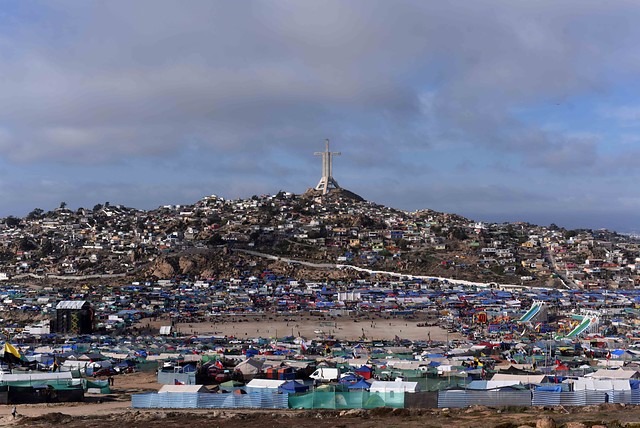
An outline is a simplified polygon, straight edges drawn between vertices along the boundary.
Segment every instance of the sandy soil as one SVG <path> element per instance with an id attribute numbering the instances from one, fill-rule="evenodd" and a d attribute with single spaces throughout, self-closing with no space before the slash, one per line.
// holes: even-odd
<path id="1" fill-rule="evenodd" d="M 307 339 L 320 338 L 330 335 L 337 339 L 348 340 L 357 340 L 363 337 L 370 340 L 392 340 L 397 336 L 403 339 L 444 341 L 448 338 L 451 340 L 461 338 L 458 333 L 449 333 L 444 329 L 438 326 L 418 327 L 419 322 L 414 320 L 392 319 L 357 320 L 337 318 L 332 320 L 325 320 L 310 318 L 271 319 L 267 318 L 239 318 L 230 318 L 227 322 L 205 323 L 181 323 L 176 326 L 179 333 L 186 334 L 219 335 L 233 336 L 240 339 L 257 337 L 270 338 L 289 336 L 301 336 Z"/>

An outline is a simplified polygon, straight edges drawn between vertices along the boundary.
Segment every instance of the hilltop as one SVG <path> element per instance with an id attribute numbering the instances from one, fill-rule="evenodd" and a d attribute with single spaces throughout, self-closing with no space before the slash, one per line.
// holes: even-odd
<path id="1" fill-rule="evenodd" d="M 325 195 L 310 189 L 300 196 L 287 192 L 233 200 L 209 196 L 189 205 L 167 205 L 148 211 L 105 203 L 89 208 L 68 209 L 64 203 L 52 211 L 34 210 L 24 218 L 7 217 L 0 221 L 0 279 L 30 277 L 66 278 L 108 275 L 119 275 L 135 280 L 182 278 L 198 279 L 239 276 L 249 271 L 271 271 L 302 280 L 352 280 L 360 275 L 351 270 L 321 269 L 280 259 L 284 258 L 316 264 L 342 264 L 383 271 L 477 281 L 573 288 L 597 286 L 632 287 L 640 283 L 637 268 L 640 264 L 638 243 L 628 237 L 607 231 L 569 230 L 553 225 L 548 227 L 522 223 L 482 223 L 457 215 L 428 210 L 408 212 L 370 202 L 347 190 L 339 189 Z"/>

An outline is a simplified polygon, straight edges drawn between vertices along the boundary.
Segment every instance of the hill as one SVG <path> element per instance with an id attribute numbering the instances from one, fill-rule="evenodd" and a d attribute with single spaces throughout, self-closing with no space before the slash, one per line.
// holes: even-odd
<path id="1" fill-rule="evenodd" d="M 365 269 L 475 281 L 561 287 L 598 286 L 629 287 L 639 283 L 636 264 L 640 264 L 638 243 L 630 238 L 608 231 L 566 230 L 555 225 L 547 227 L 523 223 L 481 223 L 457 215 L 427 210 L 407 212 L 367 201 L 348 190 L 340 189 L 325 195 L 310 189 L 301 196 L 286 192 L 234 200 L 208 196 L 190 205 L 167 205 L 147 211 L 107 203 L 75 210 L 62 206 L 52 211 L 34 210 L 24 218 L 7 217 L 0 222 L 0 274 L 14 277 L 85 278 L 89 275 L 122 275 L 132 279 L 143 279 L 232 277 L 248 272 L 272 271 L 302 280 L 353 280 L 364 274 L 352 270 L 327 269 L 337 264 L 354 266 Z"/>

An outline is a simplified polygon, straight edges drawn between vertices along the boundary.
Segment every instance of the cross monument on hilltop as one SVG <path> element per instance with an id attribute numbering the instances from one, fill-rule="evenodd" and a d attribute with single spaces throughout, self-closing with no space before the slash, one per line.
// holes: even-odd
<path id="1" fill-rule="evenodd" d="M 339 152 L 330 152 L 329 147 L 329 141 L 327 138 L 325 141 L 326 146 L 326 150 L 323 152 L 315 152 L 314 155 L 318 156 L 322 156 L 322 176 L 319 182 L 315 188 L 315 190 L 322 190 L 323 195 L 328 193 L 330 189 L 336 189 L 340 188 L 337 182 L 332 175 L 332 158 L 335 156 L 339 156 L 342 154 Z"/>

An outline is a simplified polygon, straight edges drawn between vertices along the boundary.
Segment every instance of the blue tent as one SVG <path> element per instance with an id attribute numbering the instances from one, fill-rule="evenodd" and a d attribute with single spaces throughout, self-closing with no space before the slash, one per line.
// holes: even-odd
<path id="1" fill-rule="evenodd" d="M 370 388 L 370 384 L 363 379 L 362 379 L 357 382 L 353 384 L 348 386 L 348 389 L 358 389 L 369 390 Z"/>
<path id="2" fill-rule="evenodd" d="M 309 386 L 293 380 L 292 380 L 285 383 L 278 387 L 278 391 L 282 393 L 295 393 L 304 392 L 308 390 Z"/>
<path id="3" fill-rule="evenodd" d="M 349 375 L 346 375 L 339 380 L 339 383 L 343 384 L 356 382 L 359 378 L 356 376 L 352 374 L 347 374 Z"/>

